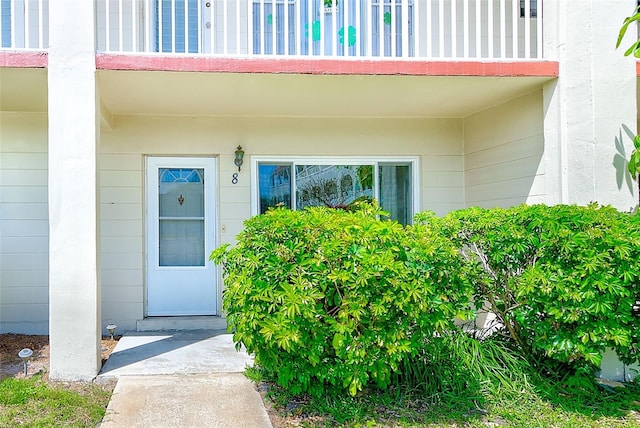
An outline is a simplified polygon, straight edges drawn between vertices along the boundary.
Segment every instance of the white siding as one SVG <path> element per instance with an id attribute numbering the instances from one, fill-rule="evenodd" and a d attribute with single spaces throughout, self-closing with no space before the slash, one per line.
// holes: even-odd
<path id="1" fill-rule="evenodd" d="M 143 185 L 142 154 L 105 153 L 100 158 L 101 249 L 102 312 L 103 325 L 111 321 L 118 325 L 121 331 L 135 328 L 135 321 L 143 318 L 144 301 L 143 286 L 144 253 L 143 236 Z"/>
<path id="2" fill-rule="evenodd" d="M 135 328 L 135 320 L 143 318 L 144 308 L 144 169 L 144 155 L 163 156 L 213 156 L 218 158 L 218 243 L 232 243 L 243 227 L 243 221 L 251 216 L 251 155 L 316 156 L 417 156 L 420 170 L 420 210 L 429 209 L 441 214 L 464 206 L 463 189 L 462 125 L 461 119 L 408 119 L 256 118 L 198 118 L 117 116 L 112 129 L 103 129 L 101 139 L 101 177 L 102 295 L 103 323 L 110 319 L 123 329 Z M 236 184 L 232 184 L 232 174 L 239 172 L 233 163 L 233 153 L 239 143 L 246 150 L 245 161 Z"/>
<path id="3" fill-rule="evenodd" d="M 48 330 L 48 216 L 47 193 L 47 115 L 0 112 L 0 333 L 11 332 L 33 334 L 46 334 Z"/>
<path id="4" fill-rule="evenodd" d="M 543 117 L 542 94 L 537 91 L 532 93 L 468 117 L 464 121 L 465 144 L 464 149 L 465 200 L 467 206 L 496 207 L 506 207 L 524 203 L 545 203 L 544 164 L 542 160 L 544 146 L 543 139 Z"/>
<path id="5" fill-rule="evenodd" d="M 464 206 L 462 139 L 462 119 L 217 118 L 143 117 L 115 117 L 112 128 L 101 130 L 100 180 L 102 325 L 111 319 L 122 331 L 135 328 L 135 321 L 144 317 L 144 241 L 145 180 L 144 159 L 146 155 L 188 155 L 218 157 L 218 243 L 232 242 L 243 227 L 243 221 L 251 215 L 250 161 L 252 155 L 339 156 L 410 156 L 418 158 L 420 199 L 418 210 L 430 209 L 442 214 Z M 0 332 L 48 333 L 48 237 L 47 174 L 47 127 L 45 115 L 1 113 L 0 210 Z M 233 163 L 233 151 L 241 143 L 246 152 L 245 161 L 237 184 L 232 183 L 232 174 L 239 172 Z"/>

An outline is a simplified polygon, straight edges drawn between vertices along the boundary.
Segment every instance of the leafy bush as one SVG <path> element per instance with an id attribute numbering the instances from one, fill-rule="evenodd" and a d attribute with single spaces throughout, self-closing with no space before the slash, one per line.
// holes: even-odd
<path id="1" fill-rule="evenodd" d="M 633 309 L 640 294 L 640 216 L 622 213 L 610 207 L 548 206 L 517 206 L 509 209 L 488 209 L 472 208 L 453 212 L 441 219 L 422 214 L 416 220 L 445 237 L 450 237 L 470 264 L 465 276 L 474 284 L 476 302 L 486 302 L 510 337 L 537 363 L 548 357 L 573 368 L 599 366 L 602 351 L 607 347 L 614 348 L 624 362 L 637 361 L 640 354 L 640 319 Z"/>
<path id="2" fill-rule="evenodd" d="M 376 206 L 367 204 L 351 212 L 319 208 L 296 211 L 277 209 L 247 220 L 235 247 L 223 246 L 213 252 L 210 259 L 224 266 L 225 287 L 223 304 L 230 327 L 235 329 L 234 340 L 255 355 L 256 363 L 276 377 L 278 383 L 294 393 L 306 391 L 316 395 L 328 388 L 336 390 L 347 389 L 352 396 L 372 382 L 385 388 L 402 361 L 420 353 L 427 339 L 452 328 L 454 316 L 464 317 L 469 304 L 470 290 L 457 274 L 464 260 L 451 242 L 424 225 L 404 227 L 397 223 L 378 219 L 381 213 Z"/>

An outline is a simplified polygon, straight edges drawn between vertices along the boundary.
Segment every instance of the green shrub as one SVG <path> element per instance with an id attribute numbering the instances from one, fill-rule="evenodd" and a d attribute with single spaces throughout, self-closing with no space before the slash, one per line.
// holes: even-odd
<path id="1" fill-rule="evenodd" d="M 225 287 L 223 305 L 230 327 L 235 330 L 234 340 L 255 355 L 256 362 L 292 392 L 321 393 L 328 388 L 336 390 L 347 389 L 352 396 L 372 382 L 384 388 L 401 362 L 421 351 L 427 338 L 453 328 L 453 318 L 466 316 L 470 290 L 457 274 L 464 261 L 449 240 L 438 235 L 427 226 L 404 227 L 397 223 L 378 219 L 381 213 L 376 206 L 366 204 L 351 212 L 319 208 L 296 211 L 277 209 L 247 220 L 235 247 L 223 246 L 213 252 L 210 259 L 224 265 Z"/>
<path id="2" fill-rule="evenodd" d="M 487 303 L 511 338 L 537 363 L 548 358 L 574 368 L 599 366 L 602 351 L 607 347 L 614 348 L 624 362 L 637 361 L 639 356 L 640 319 L 633 309 L 640 294 L 640 216 L 622 213 L 610 207 L 548 206 L 517 206 L 509 209 L 488 209 L 472 208 L 453 212 L 440 219 L 427 215 L 419 215 L 416 220 L 446 237 L 450 237 L 469 263 L 465 276 L 473 283 L 476 301 Z"/>

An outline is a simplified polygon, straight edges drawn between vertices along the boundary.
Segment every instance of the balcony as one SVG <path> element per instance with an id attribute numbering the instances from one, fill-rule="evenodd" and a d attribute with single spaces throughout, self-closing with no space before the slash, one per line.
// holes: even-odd
<path id="1" fill-rule="evenodd" d="M 115 54 L 144 55 L 152 54 L 221 57 L 272 57 L 439 61 L 522 61 L 543 59 L 542 38 L 542 0 L 96 0 L 96 51 Z M 45 50 L 48 45 L 48 0 L 0 0 L 0 48 L 14 50 Z"/>

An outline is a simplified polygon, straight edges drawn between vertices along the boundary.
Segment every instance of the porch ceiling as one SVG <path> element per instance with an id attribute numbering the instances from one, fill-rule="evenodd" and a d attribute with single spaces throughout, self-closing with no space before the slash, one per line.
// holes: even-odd
<path id="1" fill-rule="evenodd" d="M 551 77 L 497 77 L 353 75 L 261 74 L 98 70 L 98 81 L 103 105 L 111 115 L 241 116 L 330 117 L 464 117 L 541 87 Z"/>
<path id="2" fill-rule="evenodd" d="M 0 111 L 29 112 L 47 112 L 47 70 L 43 68 L 0 68 Z"/>

